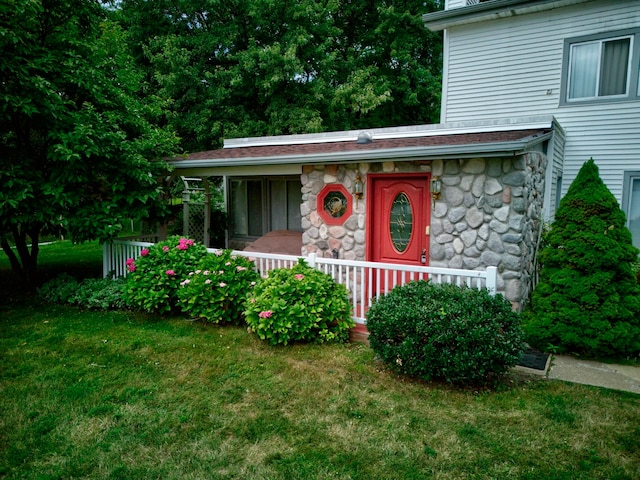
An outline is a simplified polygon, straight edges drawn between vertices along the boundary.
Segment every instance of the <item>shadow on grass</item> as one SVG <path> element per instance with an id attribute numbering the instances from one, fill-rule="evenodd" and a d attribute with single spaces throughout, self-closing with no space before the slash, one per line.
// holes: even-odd
<path id="1" fill-rule="evenodd" d="M 8 258 L 4 252 L 0 252 L 0 305 L 4 305 L 27 301 L 34 295 L 35 289 L 50 280 L 65 272 L 79 280 L 86 278 L 99 278 L 102 274 L 102 246 L 97 242 L 88 242 L 75 245 L 68 241 L 58 241 L 41 245 L 38 260 L 37 280 L 34 286 L 28 284 L 11 270 Z"/>

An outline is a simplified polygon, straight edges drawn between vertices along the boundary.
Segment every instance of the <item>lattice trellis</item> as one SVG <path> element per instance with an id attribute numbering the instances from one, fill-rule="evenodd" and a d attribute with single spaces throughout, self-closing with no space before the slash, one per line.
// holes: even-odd
<path id="1" fill-rule="evenodd" d="M 183 235 L 202 243 L 208 247 L 209 243 L 210 215 L 210 194 L 208 182 L 206 178 L 201 178 L 181 177 L 184 187 L 182 196 L 183 208 Z"/>

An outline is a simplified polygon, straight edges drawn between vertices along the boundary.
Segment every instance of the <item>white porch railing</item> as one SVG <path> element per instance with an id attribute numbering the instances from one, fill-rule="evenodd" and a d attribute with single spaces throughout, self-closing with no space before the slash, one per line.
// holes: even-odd
<path id="1" fill-rule="evenodd" d="M 483 271 L 407 265 L 327 258 L 312 254 L 307 257 L 256 252 L 234 251 L 233 254 L 245 256 L 254 261 L 257 271 L 264 276 L 271 270 L 277 268 L 290 268 L 298 263 L 299 259 L 303 258 L 309 266 L 316 268 L 332 276 L 336 282 L 343 284 L 348 289 L 352 310 L 352 316 L 356 323 L 365 324 L 365 312 L 372 305 L 373 300 L 396 286 L 405 284 L 413 280 L 428 279 L 435 283 L 448 283 L 480 289 L 485 287 L 492 295 L 496 295 L 497 281 L 497 267 L 488 267 Z M 126 259 L 137 258 L 143 248 L 149 248 L 154 243 L 117 240 L 109 244 L 105 243 L 103 249 L 103 275 L 127 276 Z M 212 254 L 218 249 L 206 249 Z"/>

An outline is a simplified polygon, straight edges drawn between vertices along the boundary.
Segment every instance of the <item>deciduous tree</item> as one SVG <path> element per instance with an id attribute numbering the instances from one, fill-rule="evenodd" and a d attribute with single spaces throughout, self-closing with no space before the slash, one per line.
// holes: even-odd
<path id="1" fill-rule="evenodd" d="M 145 65 L 149 78 L 158 83 L 158 93 L 171 100 L 172 120 L 188 151 L 216 148 L 223 138 L 312 132 L 429 123 L 438 121 L 441 72 L 441 37 L 423 27 L 420 15 L 441 7 L 439 1 L 393 0 L 360 1 L 356 0 L 242 0 L 122 0 L 118 16 L 129 32 L 141 64 Z"/>
<path id="2" fill-rule="evenodd" d="M 153 216 L 162 212 L 158 179 L 167 174 L 166 163 L 161 158 L 176 151 L 177 138 L 166 126 L 162 102 L 146 88 L 141 75 L 127 51 L 125 33 L 118 25 L 108 20 L 104 6 L 98 0 L 15 0 L 0 3 L 0 39 L 3 55 L 0 65 L 0 186 L 0 242 L 15 271 L 32 281 L 36 269 L 39 237 L 44 233 L 66 233 L 77 241 L 111 238 L 119 233 L 126 219 Z"/>

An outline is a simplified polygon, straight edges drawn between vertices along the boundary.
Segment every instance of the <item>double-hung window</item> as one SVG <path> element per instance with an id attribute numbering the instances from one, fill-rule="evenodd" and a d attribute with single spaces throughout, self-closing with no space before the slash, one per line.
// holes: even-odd
<path id="1" fill-rule="evenodd" d="M 565 44 L 565 57 L 563 81 L 563 103 L 567 104 L 578 102 L 627 100 L 640 99 L 640 86 L 638 81 L 640 65 L 640 30 L 636 29 L 612 34 L 592 36 L 575 39 L 567 40 Z"/>

